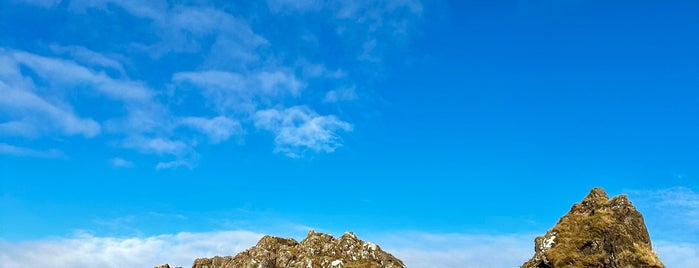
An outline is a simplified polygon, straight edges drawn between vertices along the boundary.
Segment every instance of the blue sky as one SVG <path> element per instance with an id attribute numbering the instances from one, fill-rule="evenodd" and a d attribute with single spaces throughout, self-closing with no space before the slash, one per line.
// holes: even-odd
<path id="1" fill-rule="evenodd" d="M 626 193 L 645 215 L 656 249 L 669 267 L 686 267 L 699 257 L 699 228 L 699 18 L 697 1 L 433 1 L 406 0 L 360 1 L 271 0 L 237 4 L 226 1 L 12 0 L 0 1 L 0 245 L 6 266 L 25 259 L 28 248 L 47 251 L 98 242 L 91 263 L 62 263 L 68 268 L 120 261 L 110 248 L 159 253 L 126 265 L 153 265 L 177 257 L 182 261 L 205 254 L 232 254 L 251 245 L 262 233 L 301 238 L 309 228 L 339 234 L 349 229 L 394 251 L 415 267 L 430 267 L 440 259 L 480 265 L 516 266 L 529 256 L 534 237 L 545 232 L 594 186 L 604 187 L 610 195 Z M 478 264 L 478 254 L 493 254 L 505 248 L 513 250 L 498 263 Z M 186 244 L 214 237 L 227 238 L 193 250 Z M 169 257 L 163 251 L 184 253 Z M 139 241 L 137 247 L 123 241 Z"/>

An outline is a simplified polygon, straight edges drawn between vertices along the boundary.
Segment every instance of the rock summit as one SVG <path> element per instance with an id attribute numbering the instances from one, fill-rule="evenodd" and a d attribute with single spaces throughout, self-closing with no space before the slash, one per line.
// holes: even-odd
<path id="1" fill-rule="evenodd" d="M 581 267 L 618 268 L 628 267 L 661 268 L 665 267 L 652 249 L 651 240 L 642 216 L 628 199 L 626 195 L 620 195 L 610 199 L 602 188 L 594 188 L 580 203 L 574 204 L 568 213 L 561 218 L 555 226 L 544 235 L 535 239 L 535 255 L 521 266 L 521 268 L 548 268 Z"/>
<path id="2" fill-rule="evenodd" d="M 286 267 L 290 268 L 323 267 L 350 268 L 405 268 L 403 262 L 390 254 L 383 251 L 378 245 L 358 239 L 354 233 L 348 232 L 337 239 L 330 235 L 310 231 L 305 239 L 299 243 L 295 239 L 265 236 L 253 247 L 234 256 L 203 258 L 194 260 L 193 268 L 279 268 Z"/>

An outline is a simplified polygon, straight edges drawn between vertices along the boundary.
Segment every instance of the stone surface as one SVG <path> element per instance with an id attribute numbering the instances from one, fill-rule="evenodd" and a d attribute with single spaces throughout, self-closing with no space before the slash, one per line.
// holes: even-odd
<path id="1" fill-rule="evenodd" d="M 355 268 L 363 267 L 370 268 L 405 268 L 403 262 L 382 250 L 375 244 L 358 239 L 356 235 L 349 232 L 336 239 L 329 235 L 310 231 L 307 237 L 299 243 L 293 239 L 264 236 L 257 245 L 233 257 L 228 256 L 224 257 L 202 258 L 195 260 L 192 268 L 280 268 L 284 267 L 293 268 L 311 268 L 322 267 Z"/>
<path id="2" fill-rule="evenodd" d="M 594 188 L 581 202 L 573 205 L 569 213 L 562 217 L 556 225 L 544 235 L 535 239 L 535 255 L 520 267 L 525 268 L 597 267 L 611 268 L 626 267 L 665 268 L 652 249 L 651 241 L 642 216 L 624 194 L 610 199 L 602 188 Z"/>

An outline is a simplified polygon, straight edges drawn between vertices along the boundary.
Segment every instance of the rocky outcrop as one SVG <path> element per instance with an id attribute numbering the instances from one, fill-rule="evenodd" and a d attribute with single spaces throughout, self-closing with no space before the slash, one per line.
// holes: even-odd
<path id="1" fill-rule="evenodd" d="M 544 235 L 535 239 L 535 255 L 520 267 L 525 268 L 597 267 L 604 268 L 638 267 L 653 268 L 665 268 L 652 249 L 651 241 L 642 216 L 624 194 L 610 199 L 602 188 L 595 188 L 579 203 L 574 205 L 568 213 L 560 219 L 556 225 Z"/>
<path id="2" fill-rule="evenodd" d="M 358 239 L 351 231 L 336 239 L 329 235 L 310 231 L 305 239 L 300 243 L 293 239 L 268 236 L 263 237 L 256 246 L 238 254 L 234 257 L 225 257 L 201 258 L 194 261 L 193 268 L 292 268 L 323 267 L 352 268 L 406 268 L 402 261 L 383 251 L 376 244 Z"/>

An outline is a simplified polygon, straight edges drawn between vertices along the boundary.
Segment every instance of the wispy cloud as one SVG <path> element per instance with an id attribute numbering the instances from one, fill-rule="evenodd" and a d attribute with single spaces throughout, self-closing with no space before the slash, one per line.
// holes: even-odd
<path id="1" fill-rule="evenodd" d="M 692 189 L 684 187 L 676 187 L 672 188 L 656 190 L 629 191 L 629 194 L 633 196 L 633 200 L 646 208 L 651 210 L 647 212 L 657 216 L 665 221 L 669 218 L 682 218 L 676 223 L 689 223 L 689 227 L 699 230 L 699 194 Z"/>
<path id="2" fill-rule="evenodd" d="M 153 92 L 139 81 L 121 80 L 110 77 L 104 73 L 94 71 L 89 69 L 74 62 L 53 58 L 45 57 L 22 51 L 15 51 L 10 54 L 18 63 L 30 68 L 43 78 L 63 86 L 77 86 L 83 84 L 88 84 L 92 88 L 109 97 L 114 99 L 127 101 L 132 100 L 146 100 L 152 98 Z"/>
<path id="3" fill-rule="evenodd" d="M 318 115 L 315 111 L 303 106 L 297 106 L 281 110 L 273 109 L 258 111 L 255 116 L 255 124 L 258 128 L 268 130 L 275 134 L 275 151 L 283 153 L 291 157 L 301 157 L 306 151 L 321 152 L 329 153 L 343 145 L 338 133 L 352 130 L 352 125 L 339 119 L 332 115 L 326 116 Z"/>
<path id="4" fill-rule="evenodd" d="M 173 81 L 181 85 L 189 84 L 200 90 L 202 94 L 209 102 L 214 104 L 219 113 L 236 112 L 244 112 L 248 113 L 253 112 L 266 103 L 278 97 L 282 98 L 288 96 L 298 96 L 300 92 L 305 86 L 303 82 L 288 70 L 279 70 L 272 72 L 266 71 L 254 72 L 245 74 L 239 73 L 214 70 L 209 70 L 205 71 L 176 73 L 173 77 Z"/>
<path id="5" fill-rule="evenodd" d="M 133 162 L 120 158 L 116 157 L 118 158 L 113 158 L 109 160 L 110 164 L 115 167 L 122 168 L 131 168 L 135 166 Z"/>
<path id="6" fill-rule="evenodd" d="M 5 135 L 29 137 L 34 137 L 54 131 L 58 131 L 66 135 L 82 135 L 86 137 L 93 137 L 97 135 L 101 132 L 101 127 L 95 120 L 88 118 L 82 118 L 74 113 L 71 107 L 62 103 L 52 103 L 31 92 L 17 88 L 13 88 L 0 82 L 0 94 L 4 97 L 0 99 L 0 110 L 4 111 L 12 117 L 11 121 L 0 123 L 0 134 Z"/>
<path id="7" fill-rule="evenodd" d="M 157 138 L 139 137 L 134 137 L 129 139 L 125 140 L 123 145 L 128 148 L 133 148 L 138 150 L 143 153 L 163 155 L 167 154 L 170 155 L 182 155 L 188 147 L 184 142 L 165 138 L 155 137 Z"/>
<path id="8" fill-rule="evenodd" d="M 122 63 L 116 59 L 91 50 L 81 46 L 69 46 L 51 45 L 50 48 L 55 54 L 66 54 L 71 59 L 79 63 L 92 67 L 100 67 L 117 71 L 120 75 L 125 75 L 126 73 Z"/>
<path id="9" fill-rule="evenodd" d="M 48 150 L 38 150 L 22 147 L 12 145 L 4 143 L 0 143 L 0 155 L 4 155 L 19 156 L 27 157 L 50 158 L 59 158 L 65 156 L 62 152 L 54 149 Z"/>
<path id="10" fill-rule="evenodd" d="M 194 164 L 189 160 L 181 159 L 177 159 L 179 160 L 175 160 L 166 162 L 159 162 L 154 169 L 159 170 L 174 169 L 178 168 L 183 167 L 191 169 L 194 168 Z"/>
<path id="11" fill-rule="evenodd" d="M 157 157 L 175 158 L 171 161 L 161 161 L 158 168 L 182 166 L 196 155 L 197 146 L 214 145 L 244 134 L 258 134 L 246 130 L 253 127 L 274 133 L 275 151 L 296 158 L 312 153 L 331 153 L 343 145 L 342 138 L 353 126 L 336 115 L 343 102 L 358 100 L 365 76 L 375 77 L 375 63 L 366 63 L 367 57 L 380 62 L 384 52 L 408 38 L 410 29 L 420 17 L 423 7 L 419 0 L 400 0 L 345 2 L 268 0 L 266 5 L 242 5 L 231 3 L 236 8 L 213 2 L 184 3 L 165 1 L 103 0 L 74 0 L 54 1 L 26 0 L 21 2 L 39 6 L 62 15 L 81 19 L 68 20 L 53 26 L 64 31 L 64 37 L 41 44 L 16 47 L 0 48 L 0 112 L 0 135 L 29 138 L 64 137 L 105 139 L 107 147 L 119 146 Z M 272 31 L 263 26 L 267 21 L 284 24 L 284 31 Z M 105 19 L 123 22 L 134 27 L 106 27 L 109 23 L 97 23 Z M 334 32 L 304 27 L 308 23 L 328 25 Z M 110 37 L 104 40 L 85 40 L 88 35 Z M 84 19 L 96 22 L 87 27 L 79 22 Z M 323 116 L 314 112 L 322 104 Z M 296 16 L 308 16 L 301 24 Z M 322 56 L 332 51 L 332 57 Z"/>
<path id="12" fill-rule="evenodd" d="M 334 103 L 344 101 L 348 101 L 357 100 L 358 96 L 354 87 L 349 87 L 351 88 L 343 88 L 327 92 L 324 98 L 324 102 L 329 103 Z"/>
<path id="13" fill-rule="evenodd" d="M 224 116 L 218 116 L 214 118 L 191 117 L 181 118 L 181 124 L 183 125 L 197 130 L 207 135 L 211 143 L 218 143 L 229 139 L 233 135 L 238 134 L 243 132 L 241 125 L 239 122 Z"/>
<path id="14" fill-rule="evenodd" d="M 699 194 L 691 189 L 684 187 L 676 187 L 674 188 L 666 189 L 650 192 L 653 197 L 660 199 L 658 205 L 663 206 L 674 206 L 684 208 L 688 210 L 692 216 L 699 217 L 699 198 Z"/>
<path id="15" fill-rule="evenodd" d="M 668 267 L 692 267 L 686 265 L 692 261 L 683 261 L 683 257 L 687 260 L 696 260 L 699 249 L 695 246 L 699 245 L 699 237 L 690 234 L 699 233 L 699 193 L 690 188 L 682 187 L 674 187 L 665 189 L 647 190 L 630 190 L 626 191 L 635 205 L 643 215 L 649 232 L 654 243 L 653 247 L 658 253 L 662 261 L 666 263 Z M 674 262 L 678 265 L 670 265 Z"/>
<path id="16" fill-rule="evenodd" d="M 180 233 L 172 235 L 162 235 L 138 238 L 98 237 L 83 233 L 73 237 L 12 243 L 0 240 L 0 263 L 7 267 L 55 267 L 59 268 L 104 267 L 150 267 L 168 262 L 174 267 L 178 266 L 187 267 L 198 257 L 235 254 L 253 245 L 261 238 L 262 234 L 246 231 L 222 231 L 203 233 Z"/>

